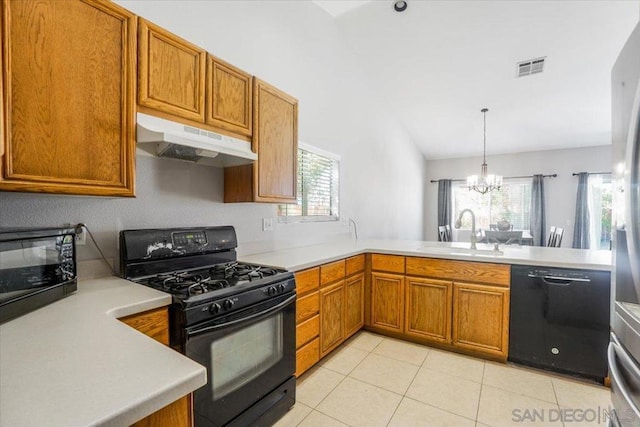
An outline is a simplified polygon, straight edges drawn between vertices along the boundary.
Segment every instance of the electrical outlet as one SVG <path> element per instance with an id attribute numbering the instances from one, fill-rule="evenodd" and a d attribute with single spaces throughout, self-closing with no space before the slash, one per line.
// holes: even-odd
<path id="1" fill-rule="evenodd" d="M 76 234 L 75 238 L 75 242 L 76 246 L 86 245 L 86 239 L 87 231 L 85 227 L 81 227 L 81 232 Z"/>
<path id="2" fill-rule="evenodd" d="M 265 231 L 273 231 L 273 218 L 263 218 L 262 221 L 262 230 Z"/>

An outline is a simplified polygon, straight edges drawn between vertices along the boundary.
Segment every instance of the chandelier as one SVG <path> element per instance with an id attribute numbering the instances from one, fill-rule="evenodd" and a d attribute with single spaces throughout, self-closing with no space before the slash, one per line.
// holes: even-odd
<path id="1" fill-rule="evenodd" d="M 480 176 L 476 175 L 467 176 L 467 184 L 469 191 L 474 190 L 482 194 L 485 194 L 490 191 L 495 190 L 500 190 L 502 183 L 502 176 L 487 173 L 486 152 L 486 112 L 488 112 L 488 108 L 484 108 L 480 111 L 484 114 L 484 135 L 483 158 L 483 162 L 481 168 L 481 172 Z"/>

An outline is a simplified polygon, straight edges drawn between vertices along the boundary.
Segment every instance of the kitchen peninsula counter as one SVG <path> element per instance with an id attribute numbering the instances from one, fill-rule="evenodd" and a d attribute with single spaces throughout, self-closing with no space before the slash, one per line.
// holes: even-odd
<path id="1" fill-rule="evenodd" d="M 476 254 L 464 253 L 469 247 L 469 242 L 442 242 L 407 240 L 346 240 L 336 242 L 279 250 L 248 255 L 244 255 L 240 252 L 239 259 L 245 262 L 268 265 L 294 271 L 298 271 L 321 264 L 364 253 L 375 253 L 468 261 L 566 268 L 611 271 L 611 251 L 508 245 L 500 246 L 501 256 L 490 253 L 494 245 L 478 244 L 478 249 L 487 252 Z"/>
<path id="2" fill-rule="evenodd" d="M 115 277 L 88 280 L 79 280 L 77 293 L 35 311 L 0 325 L 0 426 L 82 426 L 95 425 L 118 426 L 129 425 L 188 394 L 206 383 L 206 369 L 183 355 L 126 325 L 116 319 L 126 316 L 165 306 L 171 303 L 171 295 Z"/>

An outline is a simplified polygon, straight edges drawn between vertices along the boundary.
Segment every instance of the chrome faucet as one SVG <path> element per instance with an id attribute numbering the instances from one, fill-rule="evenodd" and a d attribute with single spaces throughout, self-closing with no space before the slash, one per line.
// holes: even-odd
<path id="1" fill-rule="evenodd" d="M 461 225 L 461 220 L 465 212 L 469 212 L 471 214 L 472 224 L 470 239 L 470 244 L 471 242 L 470 249 L 473 250 L 477 250 L 476 243 L 477 243 L 476 230 L 475 215 L 472 210 L 468 209 L 463 209 L 460 213 L 454 225 L 456 229 L 460 229 Z"/>

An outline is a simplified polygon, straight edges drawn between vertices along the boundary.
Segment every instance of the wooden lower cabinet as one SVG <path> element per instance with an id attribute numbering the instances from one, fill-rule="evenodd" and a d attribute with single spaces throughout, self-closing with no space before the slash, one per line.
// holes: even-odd
<path id="1" fill-rule="evenodd" d="M 371 272 L 371 326 L 381 329 L 401 333 L 403 330 L 404 308 L 404 275 Z"/>
<path id="2" fill-rule="evenodd" d="M 453 285 L 451 281 L 447 281 L 413 277 L 406 277 L 405 335 L 407 335 L 443 343 L 451 343 L 451 338 L 452 289 Z"/>
<path id="3" fill-rule="evenodd" d="M 187 395 L 169 405 L 166 406 L 132 425 L 134 427 L 192 427 L 192 408 L 191 395 Z"/>
<path id="4" fill-rule="evenodd" d="M 320 315 L 315 315 L 315 316 L 297 325 L 296 330 L 296 349 L 298 349 L 315 338 L 319 336 L 320 326 Z"/>
<path id="5" fill-rule="evenodd" d="M 453 330 L 453 346 L 468 350 L 476 351 L 506 359 L 508 350 L 509 300 L 509 289 L 502 287 L 454 282 Z"/>
<path id="6" fill-rule="evenodd" d="M 345 336 L 344 329 L 344 311 L 345 307 L 344 288 L 344 281 L 341 281 L 325 288 L 321 288 L 320 293 L 320 354 L 321 358 L 343 342 Z"/>
<path id="7" fill-rule="evenodd" d="M 299 298 L 298 298 L 296 306 L 296 323 L 298 324 L 307 319 L 315 315 L 319 312 L 319 292 L 317 291 L 312 293 Z"/>
<path id="8" fill-rule="evenodd" d="M 320 338 L 318 337 L 313 340 L 296 351 L 296 377 L 299 377 L 310 368 L 319 361 L 320 357 Z"/>
<path id="9" fill-rule="evenodd" d="M 358 331 L 364 324 L 364 274 L 360 273 L 345 280 L 344 291 L 345 304 L 344 317 L 344 326 L 345 338 Z"/>
<path id="10" fill-rule="evenodd" d="M 168 329 L 169 325 L 168 314 L 168 307 L 162 307 L 141 313 L 128 316 L 118 319 L 121 321 L 131 327 L 160 342 L 165 345 L 169 346 L 169 333 Z"/>
<path id="11" fill-rule="evenodd" d="M 193 427 L 192 396 L 190 393 L 133 424 L 136 427 Z M 169 324 L 168 313 L 168 307 L 161 307 L 140 313 L 120 318 L 118 320 L 160 342 L 169 346 L 169 337 L 168 328 Z"/>

